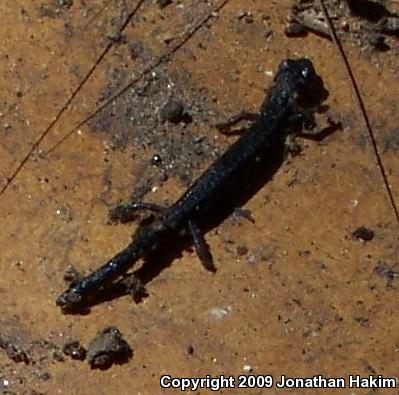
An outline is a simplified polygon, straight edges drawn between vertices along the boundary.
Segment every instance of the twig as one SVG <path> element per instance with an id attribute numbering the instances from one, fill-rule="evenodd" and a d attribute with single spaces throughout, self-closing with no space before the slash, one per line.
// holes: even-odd
<path id="1" fill-rule="evenodd" d="M 326 38 L 331 39 L 331 36 L 330 31 L 327 25 L 313 16 L 306 14 L 301 15 L 293 14 L 293 18 L 296 22 L 300 24 L 310 31 L 314 33 L 322 36 Z"/>
<path id="2" fill-rule="evenodd" d="M 320 0 L 320 4 L 331 33 L 331 36 L 340 56 L 343 61 L 357 101 L 360 109 L 371 141 L 383 182 L 389 198 L 395 216 L 399 225 L 399 211 L 394 198 L 393 193 L 389 184 L 388 177 L 384 167 L 382 159 L 378 149 L 377 143 L 374 134 L 366 109 L 362 96 L 351 67 L 342 45 L 338 37 L 324 1 Z"/>
<path id="3" fill-rule="evenodd" d="M 70 137 L 75 133 L 75 131 L 94 118 L 99 113 L 112 103 L 134 85 L 161 64 L 169 60 L 171 56 L 177 52 L 185 43 L 191 39 L 194 35 L 214 14 L 222 9 L 230 0 L 224 0 L 190 29 L 184 33 L 182 39 L 178 41 L 175 45 L 149 65 L 141 72 L 139 76 L 132 80 L 115 94 L 95 110 L 76 125 L 62 138 L 49 149 L 43 156 L 46 156 L 55 150 Z"/>
<path id="4" fill-rule="evenodd" d="M 111 40 L 101 53 L 92 66 L 68 99 L 45 130 L 44 130 L 33 144 L 25 156 L 11 175 L 11 176 L 6 179 L 6 183 L 0 190 L 0 197 L 5 192 L 31 157 L 34 152 L 59 120 L 63 114 L 68 108 L 77 95 L 94 72 L 97 67 L 102 61 L 113 45 L 114 44 Z M 120 28 L 121 33 L 125 29 L 131 20 L 137 12 L 145 0 L 139 0 L 136 6 L 129 14 Z"/>

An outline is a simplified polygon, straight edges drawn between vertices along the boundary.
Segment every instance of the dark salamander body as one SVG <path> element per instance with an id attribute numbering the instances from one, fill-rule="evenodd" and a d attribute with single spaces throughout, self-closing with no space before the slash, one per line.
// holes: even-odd
<path id="1" fill-rule="evenodd" d="M 248 168 L 254 162 L 268 154 L 277 146 L 284 145 L 289 119 L 297 114 L 301 103 L 306 102 L 306 98 L 310 95 L 317 76 L 310 60 L 304 59 L 284 60 L 280 65 L 278 72 L 254 123 L 220 158 L 215 161 L 173 205 L 160 211 L 150 223 L 140 226 L 129 245 L 105 264 L 94 272 L 73 285 L 57 298 L 57 305 L 67 310 L 83 304 L 96 291 L 108 285 L 130 269 L 135 262 L 161 246 L 163 242 L 180 233 L 186 231 L 194 237 L 194 244 L 201 259 L 208 268 L 212 269 L 207 254 L 203 250 L 203 240 L 196 225 L 197 220 L 202 218 L 213 208 L 214 204 L 234 188 L 239 188 L 244 180 L 240 179 L 244 168 Z"/>

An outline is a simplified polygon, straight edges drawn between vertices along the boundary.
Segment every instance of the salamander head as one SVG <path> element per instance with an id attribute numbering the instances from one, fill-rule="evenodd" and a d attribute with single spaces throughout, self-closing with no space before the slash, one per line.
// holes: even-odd
<path id="1" fill-rule="evenodd" d="M 316 72 L 312 63 L 309 59 L 301 58 L 297 59 L 288 59 L 281 62 L 278 72 L 275 77 L 274 83 L 282 96 L 293 98 L 299 107 L 306 108 L 317 107 L 327 98 L 329 93 L 325 88 L 322 79 Z"/>
<path id="2" fill-rule="evenodd" d="M 314 67 L 312 63 L 309 59 L 301 58 L 299 59 L 289 59 L 285 60 L 280 64 L 278 73 L 277 74 L 275 80 L 276 83 L 285 85 L 288 92 L 294 90 L 297 94 L 301 96 L 304 94 L 308 93 L 316 81 L 317 77 Z"/>

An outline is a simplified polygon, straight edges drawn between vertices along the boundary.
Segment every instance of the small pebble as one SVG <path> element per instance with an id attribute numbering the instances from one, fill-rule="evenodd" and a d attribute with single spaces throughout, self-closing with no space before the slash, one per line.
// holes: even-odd
<path id="1" fill-rule="evenodd" d="M 106 327 L 103 331 L 99 332 L 89 345 L 88 349 L 87 358 L 89 363 L 92 368 L 106 369 L 115 363 L 123 363 L 132 357 L 133 352 L 130 346 L 123 338 L 121 333 L 117 327 Z"/>
<path id="2" fill-rule="evenodd" d="M 73 0 L 59 0 L 58 2 L 59 6 L 70 8 L 73 4 Z"/>
<path id="3" fill-rule="evenodd" d="M 285 28 L 284 32 L 287 37 L 301 37 L 306 36 L 308 32 L 306 28 L 302 25 L 296 22 L 290 22 Z"/>
<path id="4" fill-rule="evenodd" d="M 372 229 L 362 226 L 353 231 L 352 234 L 352 236 L 356 239 L 364 242 L 371 241 L 374 237 L 374 232 Z"/>
<path id="5" fill-rule="evenodd" d="M 164 8 L 169 5 L 172 4 L 172 0 L 157 0 L 157 3 L 161 9 Z"/>
<path id="6" fill-rule="evenodd" d="M 132 42 L 129 46 L 129 50 L 131 59 L 136 59 L 142 55 L 144 51 L 144 48 L 142 43 L 138 42 Z"/>
<path id="7" fill-rule="evenodd" d="M 59 350 L 54 350 L 52 355 L 54 360 L 58 362 L 64 362 L 64 358 L 62 354 Z"/>
<path id="8" fill-rule="evenodd" d="M 83 361 L 86 357 L 86 351 L 84 347 L 78 342 L 80 341 L 71 341 L 67 343 L 66 343 L 63 348 L 63 353 L 68 356 L 72 358 L 72 359 L 79 360 Z"/>
<path id="9" fill-rule="evenodd" d="M 193 355 L 194 353 L 194 349 L 192 345 L 189 345 L 187 348 L 187 352 L 189 355 Z"/>
<path id="10" fill-rule="evenodd" d="M 375 46 L 379 45 L 385 42 L 385 38 L 382 34 L 374 32 L 368 36 L 369 43 Z"/>
<path id="11" fill-rule="evenodd" d="M 180 100 L 172 99 L 168 101 L 168 103 L 161 109 L 160 113 L 161 119 L 164 121 L 168 121 L 176 124 L 182 121 L 184 117 L 185 109 L 184 105 Z"/>
<path id="12" fill-rule="evenodd" d="M 389 46 L 386 44 L 385 37 L 383 34 L 373 32 L 373 33 L 368 36 L 368 40 L 370 44 L 374 46 L 377 50 L 379 50 L 383 51 L 389 49 Z"/>
<path id="13" fill-rule="evenodd" d="M 230 311 L 230 307 L 229 306 L 225 308 L 220 307 L 216 306 L 218 307 L 214 307 L 209 310 L 209 315 L 211 319 L 216 321 L 222 319 L 228 315 Z"/>
<path id="14" fill-rule="evenodd" d="M 242 19 L 247 23 L 250 24 L 254 22 L 254 19 L 252 15 L 249 14 L 247 15 Z"/>
<path id="15" fill-rule="evenodd" d="M 243 366 L 243 371 L 246 372 L 252 372 L 252 368 L 251 365 L 247 364 Z"/>
<path id="16" fill-rule="evenodd" d="M 249 24 L 254 22 L 253 14 L 250 12 L 241 10 L 237 15 L 237 18 L 240 20 L 242 20 Z"/>
<path id="17" fill-rule="evenodd" d="M 393 268 L 382 262 L 379 262 L 377 266 L 376 266 L 373 271 L 376 275 L 377 274 L 386 279 L 388 283 L 392 283 L 399 274 L 399 273 L 393 270 Z"/>
<path id="18" fill-rule="evenodd" d="M 162 163 L 162 159 L 161 156 L 157 155 L 154 155 L 151 160 L 152 164 L 154 165 L 158 165 Z"/>
<path id="19" fill-rule="evenodd" d="M 119 30 L 116 30 L 111 32 L 107 34 L 108 39 L 109 39 L 114 42 L 121 42 L 125 41 L 125 37 L 124 36 Z"/>
<path id="20" fill-rule="evenodd" d="M 247 247 L 243 245 L 239 245 L 238 247 L 237 245 L 237 254 L 241 256 L 246 255 L 248 253 L 248 249 Z"/>
<path id="21" fill-rule="evenodd" d="M 19 346 L 13 343 L 3 339 L 0 336 L 0 348 L 4 350 L 9 358 L 15 362 L 17 363 L 22 362 L 26 364 L 27 365 L 29 365 L 31 361 L 27 353 Z"/>
<path id="22" fill-rule="evenodd" d="M 42 372 L 38 374 L 39 381 L 40 380 L 47 381 L 51 379 L 52 377 L 51 373 L 49 372 Z"/>

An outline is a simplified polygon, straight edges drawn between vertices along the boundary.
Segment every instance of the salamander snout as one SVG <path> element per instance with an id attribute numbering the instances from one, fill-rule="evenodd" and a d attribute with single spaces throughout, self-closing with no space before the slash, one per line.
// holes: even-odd
<path id="1" fill-rule="evenodd" d="M 287 84 L 299 92 L 302 92 L 307 90 L 311 87 L 314 82 L 316 78 L 316 73 L 314 67 L 312 63 L 309 59 L 303 58 L 297 59 L 286 59 L 280 64 L 279 71 L 280 78 L 281 78 L 283 83 Z"/>

